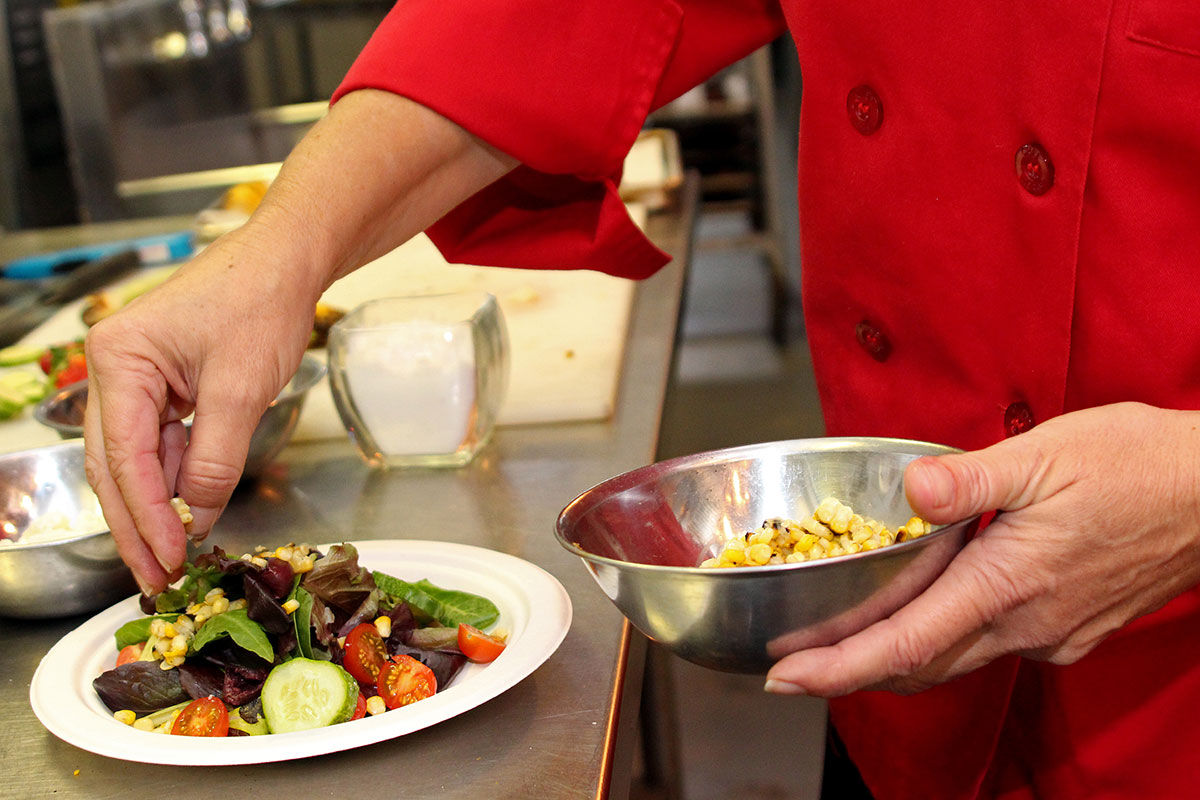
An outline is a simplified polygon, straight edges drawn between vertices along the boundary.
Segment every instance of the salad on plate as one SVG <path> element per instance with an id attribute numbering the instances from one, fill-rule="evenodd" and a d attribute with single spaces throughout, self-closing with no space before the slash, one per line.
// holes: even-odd
<path id="1" fill-rule="evenodd" d="M 122 625 L 115 633 L 116 665 L 93 680 L 93 688 L 116 719 L 140 730 L 166 734 L 214 737 L 276 734 L 324 727 L 390 711 L 426 699 L 448 684 L 467 662 L 490 663 L 506 649 L 506 634 L 493 629 L 500 615 L 495 603 L 483 596 L 439 587 L 425 579 L 409 582 L 359 565 L 357 549 L 349 543 L 330 546 L 324 552 L 298 544 L 232 557 L 217 547 L 187 565 L 182 580 L 162 593 L 140 599 L 145 616 Z"/>

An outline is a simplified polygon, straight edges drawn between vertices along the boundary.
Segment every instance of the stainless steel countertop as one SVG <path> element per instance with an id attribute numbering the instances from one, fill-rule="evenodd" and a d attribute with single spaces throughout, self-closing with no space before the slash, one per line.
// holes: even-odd
<path id="1" fill-rule="evenodd" d="M 485 547 L 522 557 L 548 570 L 566 587 L 575 609 L 571 629 L 557 652 L 537 671 L 509 691 L 460 716 L 406 736 L 354 750 L 310 759 L 246 767 L 174 768 L 119 761 L 94 755 L 62 742 L 44 729 L 32 712 L 28 697 L 30 680 L 44 652 L 85 618 L 31 622 L 0 619 L 0 718 L 7 729 L 0 738 L 0 784 L 3 796 L 107 798 L 185 796 L 278 798 L 341 797 L 358 791 L 386 797 L 549 798 L 623 797 L 628 794 L 645 647 L 589 576 L 581 562 L 556 544 L 551 530 L 559 510 L 578 493 L 613 474 L 653 461 L 676 336 L 677 321 L 696 208 L 695 180 L 680 190 L 678 209 L 650 216 L 647 232 L 675 261 L 637 288 L 616 412 L 608 422 L 504 427 L 471 465 L 455 471 L 369 471 L 347 440 L 290 446 L 257 484 L 240 487 L 209 541 L 239 553 L 256 544 L 398 538 L 441 539 Z"/>

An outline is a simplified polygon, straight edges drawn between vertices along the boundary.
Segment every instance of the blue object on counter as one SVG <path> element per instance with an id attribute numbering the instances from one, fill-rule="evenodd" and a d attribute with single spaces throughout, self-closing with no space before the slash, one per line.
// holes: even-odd
<path id="1" fill-rule="evenodd" d="M 191 256 L 194 252 L 194 234 L 191 230 L 174 233 L 89 245 L 16 259 L 0 268 L 0 277 L 12 279 L 39 279 L 61 274 L 83 264 L 127 250 L 136 250 L 143 267 L 169 263 Z"/>

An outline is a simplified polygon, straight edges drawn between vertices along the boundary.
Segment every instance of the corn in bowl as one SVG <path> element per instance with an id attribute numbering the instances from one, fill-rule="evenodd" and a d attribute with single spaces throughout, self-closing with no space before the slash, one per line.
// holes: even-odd
<path id="1" fill-rule="evenodd" d="M 734 537 L 726 542 L 718 555 L 704 560 L 699 566 L 703 568 L 723 568 L 807 562 L 873 550 L 926 535 L 932 530 L 932 525 L 915 515 L 893 533 L 881 522 L 856 514 L 851 507 L 833 497 L 824 499 L 810 516 L 802 520 L 769 518 L 756 530 Z"/>

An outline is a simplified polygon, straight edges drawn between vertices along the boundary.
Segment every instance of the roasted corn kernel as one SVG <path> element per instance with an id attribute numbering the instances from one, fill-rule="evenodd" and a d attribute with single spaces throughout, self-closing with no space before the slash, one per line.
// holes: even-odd
<path id="1" fill-rule="evenodd" d="M 704 568 L 717 568 L 803 562 L 873 550 L 930 533 L 932 527 L 924 519 L 914 516 L 894 533 L 878 521 L 863 517 L 835 498 L 830 497 L 823 500 L 809 517 L 799 521 L 777 518 L 765 520 L 759 529 L 731 538 L 717 555 L 706 559 L 699 565 Z"/>

